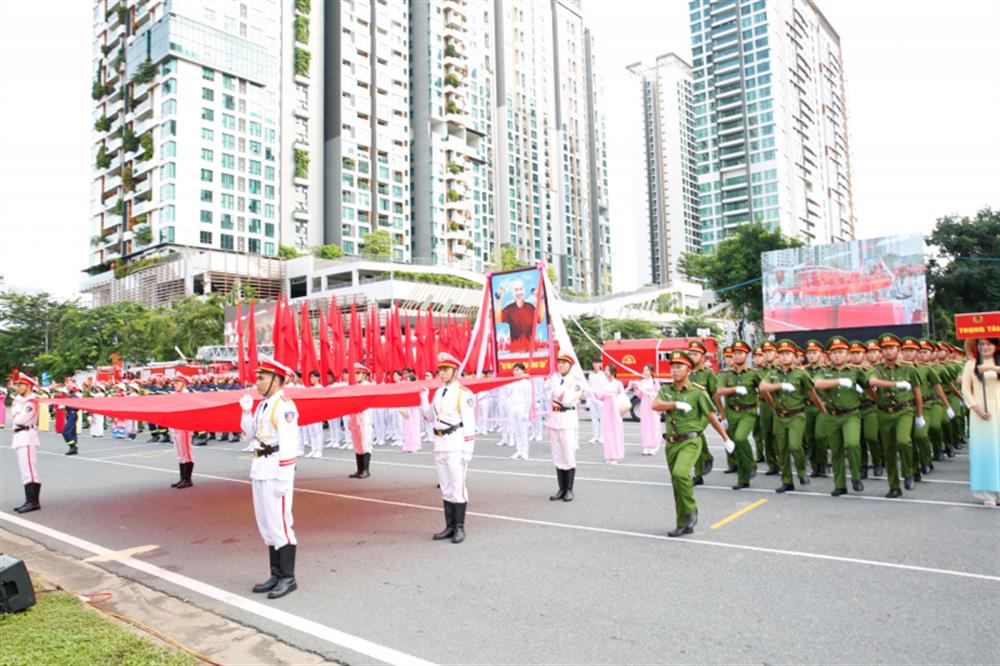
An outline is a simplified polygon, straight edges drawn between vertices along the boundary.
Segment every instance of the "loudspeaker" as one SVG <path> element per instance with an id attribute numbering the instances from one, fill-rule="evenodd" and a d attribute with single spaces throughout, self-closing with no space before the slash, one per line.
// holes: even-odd
<path id="1" fill-rule="evenodd" d="M 21 611 L 35 605 L 36 601 L 31 581 L 26 566 L 22 561 L 10 556 L 0 553 L 0 613 L 15 612 Z"/>

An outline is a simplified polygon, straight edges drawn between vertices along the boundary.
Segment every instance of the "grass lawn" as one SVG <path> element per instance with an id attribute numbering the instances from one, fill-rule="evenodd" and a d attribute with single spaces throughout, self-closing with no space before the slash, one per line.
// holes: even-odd
<path id="1" fill-rule="evenodd" d="M 0 615 L 0 665 L 87 664 L 144 665 L 190 665 L 199 663 L 187 654 L 167 650 L 102 614 L 65 592 L 41 589 L 36 585 L 37 604 L 24 612 Z"/>

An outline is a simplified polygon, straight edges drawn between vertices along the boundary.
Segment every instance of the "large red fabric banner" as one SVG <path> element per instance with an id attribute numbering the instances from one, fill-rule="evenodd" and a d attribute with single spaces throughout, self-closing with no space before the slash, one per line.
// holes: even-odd
<path id="1" fill-rule="evenodd" d="M 153 422 L 166 427 L 184 430 L 214 432 L 237 432 L 240 428 L 241 411 L 238 402 L 243 395 L 249 393 L 257 403 L 262 397 L 254 390 L 206 392 L 188 392 L 161 395 L 41 400 L 62 407 L 71 407 L 115 418 Z M 439 379 L 426 381 L 316 388 L 288 388 L 285 393 L 295 402 L 299 412 L 299 425 L 307 425 L 372 408 L 397 408 L 418 406 L 420 390 L 425 387 L 433 393 L 440 384 Z M 515 379 L 490 377 L 477 379 L 463 379 L 461 383 L 475 394 L 500 387 Z"/>

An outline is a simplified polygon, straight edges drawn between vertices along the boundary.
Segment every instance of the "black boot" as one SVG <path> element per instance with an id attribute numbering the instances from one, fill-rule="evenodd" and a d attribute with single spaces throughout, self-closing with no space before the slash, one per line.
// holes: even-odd
<path id="1" fill-rule="evenodd" d="M 207 440 L 216 440 L 216 433 L 214 432 L 208 433 Z"/>
<path id="2" fill-rule="evenodd" d="M 565 502 L 573 501 L 574 497 L 573 488 L 575 477 L 575 467 L 565 471 L 566 484 L 566 488 L 563 500 Z"/>
<path id="3" fill-rule="evenodd" d="M 194 486 L 191 480 L 194 464 L 193 462 L 186 462 L 188 463 L 183 463 L 182 480 L 176 487 L 180 489 L 188 488 Z"/>
<path id="4" fill-rule="evenodd" d="M 909 491 L 909 490 L 913 490 L 914 486 L 914 482 L 913 477 L 906 477 L 904 480 L 904 488 Z"/>
<path id="5" fill-rule="evenodd" d="M 452 538 L 455 533 L 455 504 L 446 500 L 443 501 L 444 509 L 444 513 L 446 521 L 446 528 L 440 532 L 433 535 L 432 540 L 443 540 Z"/>
<path id="6" fill-rule="evenodd" d="M 271 591 L 278 584 L 281 574 L 280 562 L 278 552 L 273 546 L 269 546 L 270 577 L 265 581 L 256 585 L 252 588 L 252 592 L 257 593 L 263 593 Z"/>
<path id="7" fill-rule="evenodd" d="M 68 449 L 64 455 L 77 455 L 78 453 L 78 448 L 76 443 L 71 443 L 73 444 L 70 444 Z"/>
<path id="8" fill-rule="evenodd" d="M 865 489 L 861 480 L 852 480 L 852 487 L 855 492 L 861 492 Z"/>
<path id="9" fill-rule="evenodd" d="M 163 443 L 172 443 L 172 441 L 169 434 L 169 431 L 163 431 L 161 434 L 161 440 L 159 440 Z"/>
<path id="10" fill-rule="evenodd" d="M 874 466 L 873 467 L 873 475 L 876 477 L 880 477 L 884 475 L 884 469 L 882 466 L 876 465 Z"/>
<path id="11" fill-rule="evenodd" d="M 667 533 L 667 536 L 672 537 L 676 537 L 693 533 L 693 529 L 697 522 L 697 510 L 690 515 L 687 516 L 683 524 L 672 530 Z"/>
<path id="12" fill-rule="evenodd" d="M 370 464 L 372 453 L 364 453 L 363 456 L 363 469 L 362 474 L 359 478 L 363 479 L 370 477 Z"/>
<path id="13" fill-rule="evenodd" d="M 357 471 L 349 476 L 349 478 L 362 478 L 362 474 L 364 471 L 364 454 L 355 454 L 356 461 Z"/>
<path id="14" fill-rule="evenodd" d="M 21 505 L 12 509 L 18 513 L 23 513 L 37 510 L 41 507 L 38 502 L 38 496 L 36 486 L 40 489 L 40 484 L 32 483 L 24 484 L 25 502 Z"/>
<path id="15" fill-rule="evenodd" d="M 465 538 L 464 524 L 466 512 L 467 503 L 454 503 L 454 532 L 451 541 L 456 544 L 463 542 Z"/>
<path id="16" fill-rule="evenodd" d="M 186 463 L 178 463 L 179 470 L 179 474 L 180 478 L 177 482 L 170 484 L 172 488 L 178 488 L 183 481 L 185 477 L 185 473 Z"/>
<path id="17" fill-rule="evenodd" d="M 268 598 L 275 599 L 282 597 L 297 589 L 297 584 L 294 577 L 294 570 L 296 549 L 296 545 L 289 544 L 277 550 L 279 558 L 280 577 L 275 587 L 268 594 Z"/>
<path id="18" fill-rule="evenodd" d="M 161 433 L 157 430 L 151 430 L 151 436 L 148 442 L 150 443 L 157 442 L 161 442 Z"/>
<path id="19" fill-rule="evenodd" d="M 221 442 L 228 442 L 230 437 L 229 433 L 222 433 L 218 440 Z"/>
<path id="20" fill-rule="evenodd" d="M 558 492 L 550 496 L 551 501 L 561 500 L 565 497 L 566 491 L 566 471 L 558 468 L 556 470 L 559 488 Z"/>

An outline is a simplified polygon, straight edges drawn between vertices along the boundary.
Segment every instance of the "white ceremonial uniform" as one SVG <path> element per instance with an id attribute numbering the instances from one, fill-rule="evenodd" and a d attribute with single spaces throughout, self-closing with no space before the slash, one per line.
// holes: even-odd
<path id="1" fill-rule="evenodd" d="M 294 403 L 280 390 L 259 404 L 253 414 L 244 411 L 241 424 L 245 439 L 255 439 L 254 456 L 250 475 L 252 482 L 254 509 L 258 527 L 265 544 L 278 548 L 297 543 L 293 528 L 292 503 L 296 457 L 299 447 L 298 411 Z M 278 446 L 278 450 L 269 455 L 262 455 L 262 445 Z"/>
<path id="2" fill-rule="evenodd" d="M 192 448 L 192 440 L 193 432 L 191 431 L 169 428 L 170 438 L 174 446 L 178 461 L 178 463 L 193 463 Z M 188 393 L 186 389 L 179 393 Z"/>
<path id="3" fill-rule="evenodd" d="M 359 455 L 372 452 L 373 428 L 373 410 L 368 409 L 355 413 L 349 415 L 348 427 L 354 448 L 355 453 Z M 357 385 L 369 385 L 371 382 L 362 382 Z"/>
<path id="4" fill-rule="evenodd" d="M 594 396 L 599 396 L 603 394 L 607 386 L 608 381 L 603 372 L 595 371 L 590 373 L 587 382 L 589 387 L 589 391 L 592 395 L 587 398 L 587 405 L 591 421 L 592 435 L 592 439 L 598 441 L 602 439 L 601 417 L 602 401 Z"/>
<path id="5" fill-rule="evenodd" d="M 305 457 L 322 457 L 323 439 L 323 423 L 320 421 L 315 423 L 299 427 L 301 440 L 300 456 L 305 446 L 309 446 L 309 450 Z M 321 384 L 317 384 L 312 388 L 323 388 Z"/>
<path id="6" fill-rule="evenodd" d="M 105 417 L 99 414 L 89 413 L 90 433 L 91 437 L 98 438 L 103 437 L 105 430 Z M 90 397 L 104 397 L 104 393 L 97 391 L 93 391 Z"/>
<path id="7" fill-rule="evenodd" d="M 544 434 L 546 421 L 550 407 L 550 387 L 546 377 L 535 377 L 532 379 L 534 407 L 531 417 L 530 437 L 532 441 L 540 441 Z"/>
<path id="8" fill-rule="evenodd" d="M 551 446 L 551 454 L 556 469 L 568 470 L 576 467 L 576 452 L 579 447 L 579 427 L 577 410 L 584 391 L 583 381 L 579 377 L 555 375 L 552 379 L 552 402 L 563 406 L 566 411 L 557 411 L 554 404 L 548 419 L 548 429 Z"/>
<path id="9" fill-rule="evenodd" d="M 40 407 L 36 395 L 32 393 L 26 396 L 15 395 L 12 406 L 12 423 L 14 430 L 12 441 L 12 447 L 15 451 L 18 462 L 22 484 L 40 483 L 37 468 L 37 453 L 39 445 L 39 438 L 37 429 L 39 409 L 48 407 Z"/>
<path id="10" fill-rule="evenodd" d="M 508 384 L 509 392 L 507 400 L 508 420 L 508 426 L 513 442 L 516 447 L 516 452 L 526 459 L 529 455 L 529 442 L 528 438 L 529 418 L 533 396 L 533 387 L 530 379 L 526 377 L 524 379 Z"/>
<path id="11" fill-rule="evenodd" d="M 475 418 L 474 395 L 456 380 L 437 389 L 432 401 L 428 403 L 423 393 L 420 408 L 425 421 L 433 422 L 434 430 L 445 430 L 456 427 L 452 432 L 446 435 L 434 435 L 435 462 L 443 499 L 455 503 L 468 503 L 466 480 L 468 464 L 471 460 L 474 448 L 476 427 Z"/>

